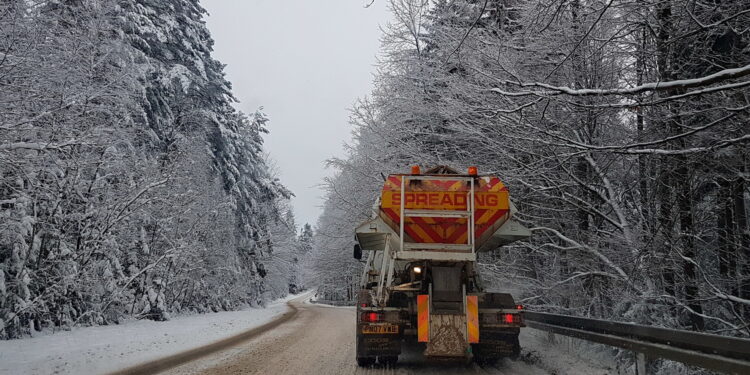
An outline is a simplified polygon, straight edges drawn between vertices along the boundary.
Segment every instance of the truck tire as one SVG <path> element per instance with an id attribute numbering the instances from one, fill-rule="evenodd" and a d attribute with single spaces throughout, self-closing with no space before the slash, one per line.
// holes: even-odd
<path id="1" fill-rule="evenodd" d="M 375 362 L 376 358 L 372 357 L 357 357 L 356 360 L 359 367 L 368 367 L 372 366 Z"/>
<path id="2" fill-rule="evenodd" d="M 474 356 L 474 362 L 481 366 L 494 366 L 499 360 L 499 358 L 495 357 L 488 357 Z"/>
<path id="3" fill-rule="evenodd" d="M 517 360 L 520 356 L 520 353 L 521 349 L 519 340 L 518 336 L 516 336 L 514 341 L 513 348 L 512 352 L 509 358 L 513 360 Z"/>
<path id="4" fill-rule="evenodd" d="M 379 356 L 378 359 L 379 363 L 383 365 L 388 366 L 390 367 L 395 365 L 398 361 L 398 356 Z"/>

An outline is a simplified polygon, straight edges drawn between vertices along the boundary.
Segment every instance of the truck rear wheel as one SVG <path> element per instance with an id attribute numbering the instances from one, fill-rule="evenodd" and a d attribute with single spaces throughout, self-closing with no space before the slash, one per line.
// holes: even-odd
<path id="1" fill-rule="evenodd" d="M 388 366 L 392 366 L 396 364 L 398 360 L 398 356 L 381 356 L 377 358 L 380 364 Z"/>
<path id="2" fill-rule="evenodd" d="M 368 367 L 372 366 L 375 362 L 376 358 L 372 357 L 358 357 L 356 358 L 358 366 L 363 367 Z"/>
<path id="3" fill-rule="evenodd" d="M 494 357 L 488 357 L 474 356 L 474 362 L 475 362 L 481 366 L 489 365 L 490 366 L 496 365 L 499 359 L 500 358 Z"/>
<path id="4" fill-rule="evenodd" d="M 519 340 L 518 336 L 516 336 L 514 342 L 512 352 L 509 357 L 513 360 L 517 360 L 520 356 L 520 353 L 521 349 Z"/>
<path id="5" fill-rule="evenodd" d="M 521 349 L 518 335 L 506 334 L 501 334 L 493 337 L 488 337 L 485 343 L 475 344 L 472 345 L 472 349 L 474 361 L 481 365 L 483 364 L 492 365 L 502 358 L 509 358 L 516 361 L 520 356 Z"/>

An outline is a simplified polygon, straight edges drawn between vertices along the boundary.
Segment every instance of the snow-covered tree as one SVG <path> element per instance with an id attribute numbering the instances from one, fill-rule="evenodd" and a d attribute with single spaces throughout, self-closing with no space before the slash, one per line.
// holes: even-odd
<path id="1" fill-rule="evenodd" d="M 349 259 L 353 228 L 365 219 L 382 183 L 381 174 L 408 170 L 408 165 L 478 165 L 482 172 L 496 174 L 508 185 L 522 221 L 534 230 L 530 241 L 503 248 L 479 260 L 486 278 L 492 284 L 512 287 L 524 303 L 536 309 L 747 336 L 749 260 L 748 201 L 748 77 L 750 73 L 747 24 L 750 14 L 742 2 L 643 1 L 632 3 L 599 1 L 437 0 L 391 0 L 395 22 L 384 29 L 382 56 L 373 92 L 352 109 L 354 138 L 346 158 L 331 163 L 339 172 L 326 183 L 328 198 L 316 232 L 330 237 L 317 243 L 315 250 L 330 259 Z M 341 267 L 329 272 L 330 277 L 341 273 Z"/>
<path id="2" fill-rule="evenodd" d="M 223 65 L 210 56 L 213 42 L 203 20 L 205 12 L 195 0 L 51 0 L 34 2 L 8 1 L 0 3 L 0 86 L 11 89 L 0 89 L 0 338 L 15 338 L 46 328 L 65 328 L 77 324 L 110 324 L 127 315 L 164 321 L 173 313 L 215 311 L 264 302 L 263 294 L 269 272 L 262 259 L 273 253 L 274 240 L 283 246 L 283 234 L 271 234 L 288 210 L 283 204 L 291 195 L 272 174 L 263 156 L 262 141 L 269 119 L 260 111 L 248 117 L 234 109 L 230 83 L 224 78 Z M 274 277 L 289 278 L 290 268 L 280 268 Z M 294 240 L 296 229 L 285 237 Z"/>

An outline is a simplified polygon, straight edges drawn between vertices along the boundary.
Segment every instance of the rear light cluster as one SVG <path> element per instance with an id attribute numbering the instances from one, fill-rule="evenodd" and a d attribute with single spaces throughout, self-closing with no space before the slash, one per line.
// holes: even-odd
<path id="1" fill-rule="evenodd" d="M 500 313 L 499 316 L 501 322 L 507 324 L 521 324 L 522 322 L 522 318 L 521 314 L 504 313 Z"/>
<path id="2" fill-rule="evenodd" d="M 361 314 L 361 321 L 363 322 L 367 322 L 371 323 L 375 322 L 379 322 L 383 320 L 383 315 L 378 313 L 372 312 L 365 312 Z"/>

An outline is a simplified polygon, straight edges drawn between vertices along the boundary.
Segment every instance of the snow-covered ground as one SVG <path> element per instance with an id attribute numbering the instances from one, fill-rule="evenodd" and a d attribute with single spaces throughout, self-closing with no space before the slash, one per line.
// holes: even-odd
<path id="1" fill-rule="evenodd" d="M 424 347 L 413 343 L 402 345 L 402 353 L 395 368 L 384 366 L 358 367 L 355 360 L 355 308 L 303 303 L 301 299 L 293 302 L 298 311 L 295 318 L 271 331 L 228 349 L 166 371 L 165 375 L 218 375 L 313 374 L 349 375 L 354 374 L 444 374 L 448 375 L 471 374 L 526 375 L 618 375 L 611 362 L 601 350 L 579 341 L 571 341 L 560 335 L 551 342 L 548 333 L 528 328 L 523 329 L 521 335 L 522 355 L 519 360 L 504 359 L 493 365 L 466 364 L 460 361 L 443 361 L 427 359 L 422 354 Z"/>
<path id="2" fill-rule="evenodd" d="M 553 335 L 547 332 L 526 327 L 522 329 L 519 337 L 522 348 L 521 358 L 517 361 L 533 365 L 542 369 L 551 374 L 562 375 L 599 375 L 618 374 L 616 363 L 611 354 L 606 352 L 603 346 L 561 335 Z M 506 364 L 511 364 L 511 361 L 506 361 Z"/>
<path id="3" fill-rule="evenodd" d="M 68 332 L 62 332 L 40 337 L 6 341 L 0 341 L 0 374 L 102 374 L 198 347 L 261 325 L 284 313 L 288 308 L 285 302 L 300 295 L 292 295 L 271 303 L 265 308 L 249 308 L 244 310 L 177 317 L 167 322 L 157 322 L 145 320 L 132 320 L 119 325 L 78 328 Z"/>
<path id="4" fill-rule="evenodd" d="M 178 317 L 168 322 L 130 321 L 117 326 L 87 327 L 40 337 L 0 342 L 0 374 L 103 374 L 199 347 L 259 326 L 286 312 L 286 301 L 299 297 L 296 304 L 309 303 L 313 293 L 285 297 L 270 304 L 267 308 Z M 610 356 L 591 346 L 563 336 L 556 336 L 552 343 L 547 332 L 526 328 L 521 333 L 522 355 L 518 361 L 504 361 L 496 366 L 461 368 L 471 373 L 586 375 L 618 374 Z M 312 314 L 302 314 L 295 323 L 289 324 L 260 341 L 243 344 L 249 347 L 271 345 L 278 345 L 279 338 L 296 326 L 309 327 L 323 324 L 340 327 L 342 322 L 350 322 L 353 308 L 313 304 Z M 343 366 L 353 371 L 367 370 L 352 368 L 353 347 L 349 346 L 351 329 L 335 330 L 346 338 L 328 341 L 328 345 L 316 344 L 305 348 L 311 352 L 342 342 L 340 363 L 336 362 L 337 368 Z M 399 369 L 406 372 L 433 372 L 433 368 L 405 355 Z M 235 348 L 220 355 L 221 362 L 204 360 L 204 367 L 213 364 L 228 362 L 240 357 L 241 348 Z M 300 334 L 290 334 L 294 342 L 300 339 Z M 259 354 L 252 350 L 249 358 L 256 358 Z M 193 364 L 188 369 L 204 368 Z M 312 353 L 311 357 L 319 358 L 319 354 Z M 293 356 L 302 361 L 298 353 Z"/>

